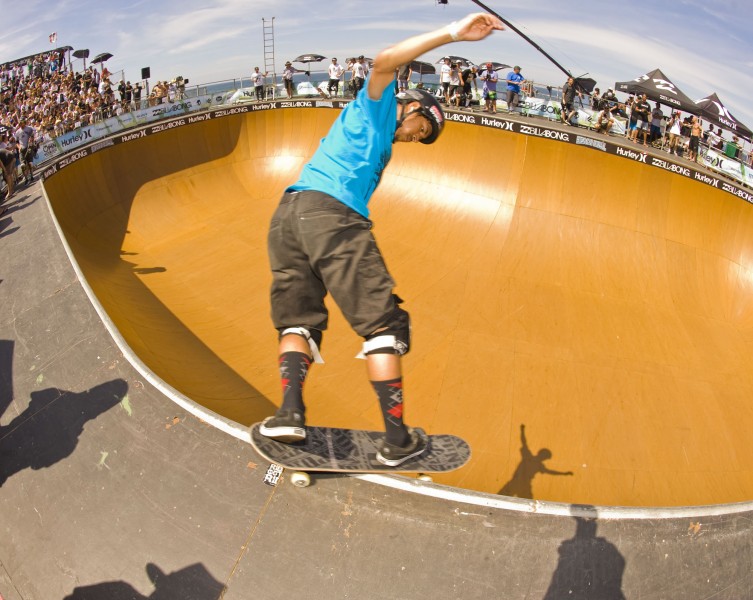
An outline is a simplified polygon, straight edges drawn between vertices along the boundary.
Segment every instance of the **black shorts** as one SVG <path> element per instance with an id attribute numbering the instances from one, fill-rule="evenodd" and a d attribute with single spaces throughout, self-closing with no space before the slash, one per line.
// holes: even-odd
<path id="1" fill-rule="evenodd" d="M 16 159 L 15 155 L 12 151 L 6 150 L 2 150 L 0 153 L 0 161 L 6 168 L 11 169 L 15 167 L 16 163 Z"/>
<path id="2" fill-rule="evenodd" d="M 323 331 L 327 328 L 328 313 L 323 300 L 329 292 L 356 333 L 364 337 L 385 325 L 397 306 L 393 292 L 394 282 L 388 272 L 371 230 L 371 222 L 331 196 L 317 191 L 285 192 L 272 218 L 268 238 L 268 250 L 273 279 L 271 291 L 272 318 L 275 329 L 303 326 Z"/>
<path id="3" fill-rule="evenodd" d="M 690 136 L 689 141 L 689 146 L 688 146 L 691 151 L 697 151 L 699 147 L 699 137 L 697 136 Z"/>

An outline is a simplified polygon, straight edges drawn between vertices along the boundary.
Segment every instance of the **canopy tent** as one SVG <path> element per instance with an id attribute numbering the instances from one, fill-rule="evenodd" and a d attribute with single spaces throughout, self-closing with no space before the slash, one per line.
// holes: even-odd
<path id="1" fill-rule="evenodd" d="M 364 62 L 371 68 L 373 67 L 374 59 L 368 57 L 364 57 Z M 346 63 L 356 62 L 358 58 L 359 57 L 351 57 L 346 59 Z"/>
<path id="2" fill-rule="evenodd" d="M 583 76 L 574 78 L 575 88 L 580 91 L 591 95 L 596 84 L 596 82 L 593 78 Z"/>
<path id="3" fill-rule="evenodd" d="M 641 94 L 645 93 L 648 99 L 670 106 L 674 109 L 693 114 L 699 114 L 699 109 L 695 102 L 674 85 L 660 69 L 656 69 L 631 81 L 615 82 L 615 91 L 620 91 L 626 93 Z"/>
<path id="4" fill-rule="evenodd" d="M 452 55 L 446 55 L 438 60 L 435 64 L 440 64 L 446 59 L 450 59 L 451 63 L 456 63 L 460 68 L 465 69 L 476 65 L 472 61 L 466 58 L 458 56 Z"/>
<path id="5" fill-rule="evenodd" d="M 424 74 L 436 74 L 436 68 L 431 63 L 415 60 L 409 63 L 410 68 L 413 73 L 418 73 L 420 82 L 422 82 Z"/>
<path id="6" fill-rule="evenodd" d="M 309 53 L 307 54 L 303 54 L 293 59 L 293 62 L 300 62 L 308 64 L 312 62 L 319 62 L 325 59 L 326 57 L 319 54 Z"/>
<path id="7" fill-rule="evenodd" d="M 735 134 L 749 142 L 753 139 L 753 132 L 733 116 L 722 103 L 716 93 L 714 93 L 696 102 L 700 116 L 707 122 L 727 130 Z"/>
<path id="8" fill-rule="evenodd" d="M 105 52 L 99 54 L 93 58 L 90 62 L 90 64 L 100 64 L 101 71 L 104 72 L 104 63 L 108 60 L 113 57 L 113 53 Z"/>
<path id="9" fill-rule="evenodd" d="M 83 67 L 86 71 L 86 60 L 89 56 L 90 52 L 89 49 L 78 49 L 80 50 L 75 50 L 72 54 L 73 57 L 83 59 Z"/>
<path id="10" fill-rule="evenodd" d="M 0 63 L 0 65 L 8 65 L 25 64 L 31 59 L 33 59 L 38 56 L 48 54 L 52 52 L 61 52 L 66 53 L 74 49 L 70 46 L 62 46 L 49 51 L 40 52 L 20 58 Z"/>
<path id="11" fill-rule="evenodd" d="M 500 71 L 506 69 L 512 68 L 511 65 L 495 61 L 483 61 L 478 65 L 479 71 L 480 71 L 486 68 L 487 64 L 491 63 L 493 71 Z"/>
<path id="12" fill-rule="evenodd" d="M 419 75 L 428 74 L 436 74 L 436 69 L 431 63 L 415 60 L 409 63 L 410 68 L 413 73 L 419 73 Z"/>

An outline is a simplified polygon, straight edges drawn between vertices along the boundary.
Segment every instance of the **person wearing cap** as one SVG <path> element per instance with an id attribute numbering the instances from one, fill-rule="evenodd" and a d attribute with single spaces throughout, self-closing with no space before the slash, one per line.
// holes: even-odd
<path id="1" fill-rule="evenodd" d="M 485 112 L 496 113 L 497 89 L 498 75 L 491 62 L 488 62 L 480 73 L 478 78 L 484 82 L 483 85 L 482 93 L 485 104 Z"/>
<path id="2" fill-rule="evenodd" d="M 328 68 L 329 81 L 327 87 L 328 94 L 335 97 L 338 95 L 340 82 L 342 76 L 344 72 L 344 68 L 338 62 L 337 58 L 332 58 L 331 63 Z"/>
<path id="3" fill-rule="evenodd" d="M 463 90 L 463 99 L 465 107 L 470 107 L 473 96 L 472 90 L 478 93 L 477 83 L 478 73 L 478 66 L 471 64 L 462 72 Z"/>
<path id="4" fill-rule="evenodd" d="M 436 98 L 426 90 L 414 89 L 394 95 L 395 71 L 425 53 L 453 41 L 478 41 L 503 28 L 500 20 L 486 13 L 475 13 L 445 27 L 405 39 L 379 53 L 362 92 L 343 109 L 298 178 L 284 193 L 270 223 L 268 249 L 272 273 L 271 304 L 272 321 L 279 334 L 278 358 L 283 391 L 281 408 L 261 424 L 259 433 L 289 444 L 306 438 L 303 387 L 312 362 L 322 362 L 319 350 L 329 317 L 324 298 L 330 294 L 355 332 L 364 338 L 363 351 L 368 377 L 379 401 L 386 432 L 377 453 L 378 462 L 394 467 L 425 451 L 428 437 L 419 429 L 410 429 L 404 424 L 401 359 L 410 346 L 410 319 L 393 290 L 394 285 L 372 233 L 368 204 L 390 160 L 394 142 L 434 143 L 444 127 L 444 114 Z"/>
<path id="5" fill-rule="evenodd" d="M 510 73 L 509 72 L 506 79 L 507 87 L 507 94 L 506 98 L 508 113 L 512 113 L 519 103 L 520 99 L 520 84 L 525 81 L 525 80 L 521 73 L 521 67 L 516 65 Z"/>
<path id="6" fill-rule="evenodd" d="M 286 61 L 285 66 L 283 73 L 282 78 L 287 95 L 288 99 L 292 99 L 294 94 L 293 87 L 293 79 L 294 73 L 299 71 L 291 65 L 293 64 L 289 61 Z"/>
<path id="7" fill-rule="evenodd" d="M 352 83 L 351 87 L 353 91 L 354 98 L 357 97 L 359 91 L 363 89 L 368 71 L 368 67 L 365 63 L 363 54 L 357 58 L 357 60 L 351 64 L 351 73 L 352 71 L 351 79 Z"/>
<path id="8" fill-rule="evenodd" d="M 681 123 L 680 112 L 674 110 L 669 119 L 667 125 L 667 129 L 669 132 L 669 139 L 668 152 L 671 154 L 675 154 L 680 157 L 682 153 L 682 148 L 680 143 L 681 137 Z"/>

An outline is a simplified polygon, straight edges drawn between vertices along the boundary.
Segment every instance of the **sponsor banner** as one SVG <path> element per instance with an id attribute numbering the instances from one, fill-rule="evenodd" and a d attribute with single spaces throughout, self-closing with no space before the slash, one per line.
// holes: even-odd
<path id="1" fill-rule="evenodd" d="M 510 120 L 502 116 L 455 113 L 447 112 L 445 120 L 484 126 L 526 135 L 584 146 L 594 150 L 604 152 L 683 176 L 727 192 L 753 203 L 753 191 L 710 175 L 707 171 L 673 162 L 668 157 L 656 156 L 640 150 L 636 147 L 623 146 L 608 139 L 589 135 L 585 127 L 581 133 L 578 129 L 559 130 L 536 124 L 522 123 Z M 725 173 L 731 176 L 738 176 L 739 180 L 753 187 L 753 173 L 736 161 L 732 161 L 722 154 L 715 153 L 718 160 L 718 170 L 723 171 L 727 162 Z"/>
<path id="2" fill-rule="evenodd" d="M 724 154 L 714 149 L 706 148 L 700 151 L 699 156 L 700 162 L 711 169 L 724 173 L 745 184 L 753 187 L 753 172 L 739 161 L 731 159 Z"/>
<path id="3" fill-rule="evenodd" d="M 57 156 L 100 138 L 116 134 L 124 130 L 145 125 L 152 122 L 209 109 L 224 102 L 224 94 L 206 95 L 177 102 L 159 105 L 125 113 L 88 126 L 82 127 L 58 137 L 43 142 L 34 161 L 35 165 L 45 163 Z M 349 103 L 339 100 L 295 100 L 291 101 L 279 101 L 257 104 L 247 104 L 246 107 L 254 111 L 275 108 L 303 108 L 308 107 L 343 108 Z M 248 111 L 238 107 L 227 108 L 227 114 L 235 114 Z"/>
<path id="4" fill-rule="evenodd" d="M 524 116 L 537 116 L 560 122 L 562 118 L 561 115 L 562 110 L 560 102 L 555 100 L 532 97 L 528 97 L 519 104 L 519 108 Z M 576 104 L 577 120 L 580 126 L 586 128 L 595 129 L 598 119 L 599 112 L 585 106 L 580 106 Z M 614 122 L 609 132 L 616 135 L 625 135 L 627 120 L 613 115 Z M 499 100 L 497 106 L 503 106 L 507 111 L 507 102 Z"/>
<path id="5" fill-rule="evenodd" d="M 554 129 L 543 124 L 513 121 L 502 116 L 446 111 L 446 120 L 469 125 L 488 127 L 504 131 L 587 147 L 593 151 L 604 152 L 691 179 L 753 203 L 753 191 L 712 175 L 708 171 L 673 162 L 667 157 L 653 155 L 634 147 L 623 146 L 608 139 L 590 135 L 586 129 Z M 217 118 L 261 111 L 290 108 L 344 108 L 349 102 L 336 100 L 301 100 L 297 101 L 276 101 L 224 107 L 194 114 L 187 110 L 183 116 L 165 120 L 155 124 L 122 131 L 123 120 L 119 121 L 121 128 L 120 133 L 101 139 L 103 130 L 115 125 L 102 123 L 94 125 L 70 136 L 69 146 L 84 144 L 81 148 L 71 152 L 43 169 L 43 180 L 53 176 L 61 169 L 93 153 L 114 145 L 129 142 L 166 131 Z M 706 150 L 702 155 L 703 164 L 734 177 L 753 186 L 753 173 L 738 163 L 713 150 Z M 160 119 L 155 111 L 142 115 L 134 115 L 134 118 Z M 210 98 L 201 102 L 212 103 Z"/>
<path id="6" fill-rule="evenodd" d="M 46 162 L 58 155 L 65 153 L 97 139 L 115 134 L 121 131 L 149 123 L 158 120 L 209 108 L 218 100 L 222 100 L 222 96 L 201 96 L 182 101 L 149 107 L 109 118 L 105 120 L 83 127 L 78 128 L 59 137 L 44 141 L 40 146 L 37 156 L 34 161 L 36 165 Z"/>

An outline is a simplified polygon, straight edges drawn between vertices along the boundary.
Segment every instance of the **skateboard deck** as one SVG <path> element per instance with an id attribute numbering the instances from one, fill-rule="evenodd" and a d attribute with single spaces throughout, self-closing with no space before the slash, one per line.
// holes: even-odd
<path id="1" fill-rule="evenodd" d="M 264 458 L 285 468 L 301 471 L 328 472 L 386 473 L 392 472 L 415 473 L 445 472 L 459 469 L 469 460 L 471 453 L 469 445 L 461 438 L 451 435 L 428 435 L 428 448 L 420 455 L 396 467 L 389 467 L 376 461 L 377 446 L 385 432 L 306 426 L 307 437 L 305 441 L 287 444 L 265 437 L 259 433 L 259 422 L 251 427 L 251 442 L 255 450 Z"/>

